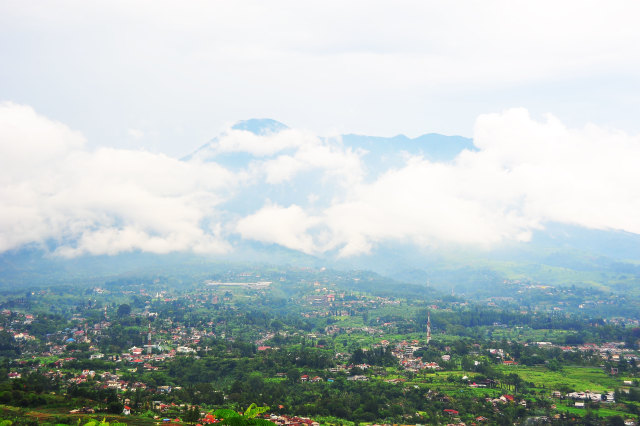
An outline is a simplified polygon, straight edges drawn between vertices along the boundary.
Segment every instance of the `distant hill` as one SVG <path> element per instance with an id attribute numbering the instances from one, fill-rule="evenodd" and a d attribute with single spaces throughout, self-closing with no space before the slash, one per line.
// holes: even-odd
<path id="1" fill-rule="evenodd" d="M 471 139 L 459 136 L 447 136 L 434 133 L 430 133 L 414 138 L 410 138 L 404 135 L 399 135 L 392 137 L 380 137 L 352 134 L 343 135 L 342 140 L 345 145 L 350 147 L 363 149 L 367 151 L 369 156 L 374 157 L 392 156 L 400 152 L 405 152 L 415 155 L 421 155 L 430 160 L 440 162 L 453 160 L 458 154 L 464 150 L 476 150 Z"/>
<path id="2" fill-rule="evenodd" d="M 355 134 L 346 134 L 338 137 L 344 147 L 366 151 L 364 155 L 366 163 L 374 168 L 398 164 L 403 158 L 403 154 L 421 155 L 432 161 L 451 161 L 463 150 L 476 150 L 471 139 L 460 136 L 448 136 L 434 133 L 430 133 L 414 138 L 410 138 L 404 135 L 389 137 L 370 136 Z M 182 159 L 186 161 L 196 159 L 204 161 L 217 161 L 227 166 L 247 165 L 255 157 L 246 152 L 238 151 L 231 153 L 220 153 L 214 148 L 225 134 L 221 134 Z M 272 119 L 251 119 L 241 121 L 232 126 L 231 130 L 247 131 L 258 136 L 266 136 L 279 133 L 290 128 L 282 123 Z"/>

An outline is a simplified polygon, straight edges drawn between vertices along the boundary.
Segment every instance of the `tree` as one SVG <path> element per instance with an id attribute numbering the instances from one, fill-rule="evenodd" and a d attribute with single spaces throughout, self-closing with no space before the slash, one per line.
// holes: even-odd
<path id="1" fill-rule="evenodd" d="M 119 306 L 117 312 L 118 317 L 124 317 L 130 315 L 131 311 L 131 309 L 130 305 L 126 304 L 123 304 Z"/>
<path id="2" fill-rule="evenodd" d="M 107 410 L 110 413 L 114 414 L 118 414 L 122 413 L 124 406 L 123 404 L 117 401 L 112 401 L 108 403 Z"/>
<path id="3" fill-rule="evenodd" d="M 463 370 L 468 371 L 473 371 L 475 366 L 474 361 L 471 357 L 467 356 L 463 356 L 461 362 L 461 366 Z"/>
<path id="4" fill-rule="evenodd" d="M 556 359 L 551 359 L 547 365 L 547 368 L 551 371 L 561 371 L 562 369 L 563 368 L 561 363 Z"/>
<path id="5" fill-rule="evenodd" d="M 261 392 L 264 386 L 264 381 L 262 376 L 261 373 L 257 372 L 251 372 L 247 380 L 248 387 L 254 392 Z"/>
<path id="6" fill-rule="evenodd" d="M 607 419 L 607 424 L 614 426 L 612 425 L 618 426 L 618 425 L 622 426 L 625 424 L 624 420 L 621 416 L 617 415 L 618 416 L 612 416 Z"/>
<path id="7" fill-rule="evenodd" d="M 19 347 L 12 335 L 6 331 L 2 330 L 4 331 L 0 331 L 0 356 L 7 356 L 12 358 L 18 356 L 20 352 Z"/>
<path id="8" fill-rule="evenodd" d="M 200 419 L 200 412 L 198 407 L 194 405 L 191 409 L 187 409 L 184 414 L 183 416 L 183 420 L 188 423 L 195 423 L 199 421 Z"/>
<path id="9" fill-rule="evenodd" d="M 287 380 L 291 383 L 297 383 L 300 377 L 300 374 L 297 368 L 294 367 L 290 367 L 287 372 L 286 374 L 287 376 Z"/>

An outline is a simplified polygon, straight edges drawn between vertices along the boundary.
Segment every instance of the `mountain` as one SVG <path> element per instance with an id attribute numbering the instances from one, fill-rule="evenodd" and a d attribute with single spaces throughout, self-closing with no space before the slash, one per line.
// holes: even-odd
<path id="1" fill-rule="evenodd" d="M 372 162 L 378 165 L 389 165 L 389 158 L 401 158 L 399 154 L 421 155 L 432 161 L 451 161 L 463 150 L 476 150 L 471 139 L 459 136 L 449 136 L 433 133 L 429 133 L 414 138 L 410 138 L 402 134 L 391 137 L 383 137 L 354 134 L 347 134 L 334 138 L 326 138 L 326 140 L 335 139 L 339 140 L 344 147 L 363 151 L 367 162 Z M 242 149 L 221 152 L 216 148 L 222 138 L 228 136 L 228 132 L 214 138 L 209 142 L 182 159 L 186 161 L 197 159 L 205 161 L 221 160 L 226 166 L 231 158 L 228 154 L 244 154 L 243 159 L 254 157 Z M 268 119 L 251 119 L 238 122 L 229 129 L 233 131 L 245 131 L 257 136 L 272 136 L 291 128 L 276 120 Z M 285 149 L 276 153 L 291 152 Z"/>
<path id="2" fill-rule="evenodd" d="M 414 155 L 421 155 L 430 160 L 440 162 L 453 160 L 458 154 L 464 150 L 468 150 L 475 151 L 476 149 L 471 139 L 459 136 L 447 136 L 439 134 L 431 133 L 414 138 L 410 138 L 404 135 L 399 135 L 387 138 L 354 134 L 343 135 L 342 140 L 345 145 L 355 149 L 358 148 L 365 150 L 372 157 L 392 156 L 400 152 L 405 152 Z"/>
<path id="3" fill-rule="evenodd" d="M 254 134 L 263 136 L 275 133 L 288 129 L 289 127 L 275 120 L 266 118 L 268 119 L 252 119 L 241 121 L 232 126 L 231 129 L 235 130 L 248 131 Z"/>
<path id="4" fill-rule="evenodd" d="M 280 167 L 280 160 L 300 157 L 301 150 L 305 156 L 301 161 L 306 166 L 295 171 L 295 179 L 284 179 L 236 189 L 238 194 L 225 205 L 225 209 L 236 214 L 245 215 L 258 210 L 267 201 L 280 205 L 307 205 L 310 194 L 314 197 L 316 205 L 328 205 L 336 196 L 336 184 L 326 179 L 325 169 L 332 165 L 314 164 L 310 154 L 304 150 L 309 147 L 295 145 L 296 138 L 305 139 L 308 135 L 297 133 L 284 124 L 272 119 L 251 119 L 236 123 L 231 128 L 181 160 L 188 161 L 215 162 L 235 172 L 247 172 L 266 165 L 272 170 Z M 361 161 L 365 180 L 371 181 L 390 169 L 402 167 L 408 156 L 420 156 L 434 162 L 450 162 L 463 150 L 475 150 L 472 140 L 459 136 L 448 136 L 432 133 L 413 138 L 402 135 L 383 137 L 350 134 L 304 141 L 313 145 L 320 154 L 328 155 L 339 153 L 357 153 Z M 290 135 L 283 135 L 284 131 L 290 131 Z M 276 139 L 282 135 L 282 141 Z M 289 166 L 286 161 L 282 166 Z"/>
<path id="5" fill-rule="evenodd" d="M 402 135 L 383 137 L 352 134 L 330 137 L 319 137 L 295 130 L 275 120 L 266 118 L 240 121 L 183 159 L 184 163 L 202 164 L 215 163 L 239 177 L 229 190 L 230 195 L 216 205 L 215 219 L 225 224 L 220 231 L 234 250 L 224 255 L 197 255 L 189 252 L 160 255 L 138 252 L 121 253 L 113 256 L 85 256 L 69 259 L 49 255 L 56 249 L 54 241 L 48 251 L 29 247 L 0 254 L 0 285 L 91 282 L 100 277 L 141 276 L 163 274 L 173 276 L 177 283 L 181 276 L 204 277 L 210 269 L 244 262 L 283 265 L 366 269 L 407 282 L 463 292 L 471 292 L 508 279 L 526 279 L 554 284 L 602 286 L 617 291 L 640 291 L 640 235 L 615 230 L 595 230 L 567 224 L 549 223 L 534 230 L 529 242 L 507 242 L 494 249 L 474 249 L 457 246 L 419 247 L 409 238 L 375 240 L 367 254 L 340 257 L 339 246 L 328 245 L 326 250 L 311 250 L 306 231 L 313 230 L 313 243 L 319 246 L 331 238 L 321 219 L 326 210 L 348 197 L 356 186 L 378 181 L 381 177 L 405 167 L 409 159 L 440 167 L 454 164 L 461 153 L 478 151 L 470 138 L 429 133 L 413 138 Z M 302 225 L 288 233 L 278 221 L 282 213 L 277 213 L 252 228 L 253 234 L 247 239 L 238 229 L 238 222 L 259 212 L 270 206 L 295 215 Z M 278 232 L 286 234 L 281 240 L 273 241 Z"/>
<path id="6" fill-rule="evenodd" d="M 264 119 L 250 119 L 238 122 L 229 128 L 230 132 L 224 132 L 220 135 L 215 137 L 209 142 L 203 145 L 190 154 L 182 158 L 183 161 L 190 161 L 194 160 L 205 161 L 217 161 L 232 169 L 236 169 L 248 166 L 250 162 L 255 157 L 246 152 L 240 151 L 226 151 L 220 152 L 216 148 L 222 138 L 227 136 L 234 131 L 239 131 L 248 132 L 256 136 L 272 136 L 290 128 L 286 125 L 273 119 L 266 118 Z"/>
<path id="7" fill-rule="evenodd" d="M 614 230 L 594 230 L 568 224 L 546 223 L 543 229 L 534 230 L 530 242 L 511 242 L 491 250 L 479 250 L 457 247 L 421 248 L 406 242 L 387 242 L 376 246 L 369 254 L 343 258 L 337 257 L 334 251 L 316 257 L 306 256 L 306 261 L 315 264 L 327 263 L 338 267 L 367 269 L 408 282 L 420 284 L 428 283 L 442 289 L 453 289 L 459 292 L 468 292 L 507 279 L 524 278 L 547 283 L 574 285 L 608 285 L 612 288 L 624 289 L 630 286 L 640 288 L 640 235 Z M 463 151 L 478 151 L 471 139 L 459 136 L 451 136 L 429 133 L 413 138 L 402 135 L 388 137 L 348 134 L 322 141 L 360 154 L 368 179 L 372 180 L 386 171 L 402 167 L 409 156 L 418 156 L 434 163 L 450 163 Z M 313 193 L 328 205 L 334 197 L 335 186 L 323 187 L 323 176 L 312 171 L 307 171 L 294 181 L 268 185 L 260 185 L 242 193 L 241 200 L 226 204 L 229 209 L 241 214 L 248 214 L 260 208 L 264 198 L 283 206 L 307 204 L 306 195 Z M 247 168 L 253 162 L 285 155 L 293 155 L 294 150 L 284 149 L 271 155 L 256 156 L 243 150 L 221 153 L 216 147 L 220 140 L 219 136 L 193 153 L 203 161 L 214 161 Z M 255 135 L 275 135 L 290 128 L 272 119 L 254 119 L 240 122 L 231 129 L 248 131 Z M 273 249 L 273 245 L 244 241 L 241 246 L 255 254 Z"/>
<path id="8" fill-rule="evenodd" d="M 491 251 L 454 248 L 434 250 L 405 243 L 390 243 L 378 246 L 369 254 L 346 258 L 338 258 L 331 254 L 313 256 L 277 245 L 234 239 L 234 251 L 225 255 L 202 255 L 190 253 L 174 253 L 162 255 L 138 252 L 122 253 L 117 255 L 83 256 L 69 259 L 50 255 L 34 247 L 0 253 L 0 286 L 20 288 L 24 286 L 57 285 L 99 285 L 108 281 L 127 278 L 146 279 L 161 277 L 166 281 L 178 284 L 205 280 L 212 272 L 247 266 L 281 265 L 291 267 L 328 267 L 341 270 L 369 270 L 401 282 L 423 285 L 470 296 L 477 294 L 492 294 L 492 287 L 508 279 L 515 279 L 560 286 L 591 286 L 619 293 L 640 296 L 640 236 L 622 232 L 586 230 L 582 228 L 555 224 L 546 231 L 537 231 L 530 243 L 517 243 Z"/>
<path id="9" fill-rule="evenodd" d="M 414 245 L 398 243 L 378 246 L 370 254 L 351 259 L 340 264 L 341 267 L 353 267 L 372 270 L 382 275 L 391 276 L 398 280 L 418 284 L 428 283 L 435 288 L 469 294 L 480 292 L 490 292 L 492 285 L 509 279 L 529 281 L 551 285 L 561 285 L 591 286 L 621 293 L 632 293 L 640 297 L 640 235 L 619 231 L 592 230 L 570 225 L 551 223 L 545 229 L 535 231 L 530 242 L 513 242 L 492 250 L 483 250 L 457 247 L 441 248 L 418 248 Z"/>

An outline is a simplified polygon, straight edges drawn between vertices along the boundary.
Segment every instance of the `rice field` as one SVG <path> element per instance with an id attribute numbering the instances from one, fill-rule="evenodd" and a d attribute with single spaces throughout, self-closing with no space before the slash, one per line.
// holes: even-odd
<path id="1" fill-rule="evenodd" d="M 549 391 L 556 390 L 561 386 L 565 385 L 576 391 L 582 391 L 589 390 L 595 392 L 600 392 L 611 391 L 618 387 L 622 386 L 622 379 L 609 375 L 600 368 L 575 366 L 565 366 L 561 371 L 550 371 L 546 367 L 508 366 L 510 367 L 500 366 L 500 370 L 506 374 L 511 373 L 517 373 L 524 381 L 534 383 L 536 388 L 548 389 Z"/>

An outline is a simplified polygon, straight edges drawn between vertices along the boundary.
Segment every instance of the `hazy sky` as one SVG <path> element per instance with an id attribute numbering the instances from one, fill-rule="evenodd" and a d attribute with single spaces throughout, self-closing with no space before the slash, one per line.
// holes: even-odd
<path id="1" fill-rule="evenodd" d="M 136 250 L 158 253 L 181 251 L 228 253 L 235 238 L 272 243 L 313 254 L 330 252 L 345 256 L 365 253 L 388 241 L 409 241 L 424 247 L 450 243 L 488 247 L 507 241 L 529 241 L 532 232 L 551 222 L 640 233 L 640 31 L 638 2 L 544 1 L 337 2 L 265 1 L 61 1 L 41 2 L 0 0 L 0 253 L 29 245 L 53 245 L 59 255 L 100 254 Z M 322 136 L 349 133 L 416 136 L 430 131 L 473 137 L 478 151 L 464 151 L 449 163 L 434 163 L 420 156 L 405 156 L 402 164 L 368 177 L 364 153 Z M 241 154 L 252 158 L 247 167 L 237 169 L 218 161 L 177 160 L 222 132 L 221 138 L 207 151 L 215 155 Z M 266 137 L 229 129 L 230 124 L 250 117 L 272 117 L 292 128 Z M 293 202 L 276 201 L 267 194 L 290 193 L 302 188 Z M 255 203 L 247 212 L 235 208 L 246 198 Z"/>
<path id="2" fill-rule="evenodd" d="M 526 107 L 535 118 L 550 112 L 569 125 L 580 127 L 589 122 L 635 134 L 640 132 L 640 48 L 640 3 L 633 1 L 370 1 L 116 1 L 0 1 L 0 100 L 32 106 L 37 112 L 83 133 L 90 147 L 142 148 L 180 158 L 207 141 L 230 123 L 253 117 L 272 117 L 293 127 L 324 134 L 351 132 L 387 136 L 403 133 L 412 136 L 430 132 L 471 136 L 474 123 L 479 114 L 499 112 L 514 107 Z"/>

